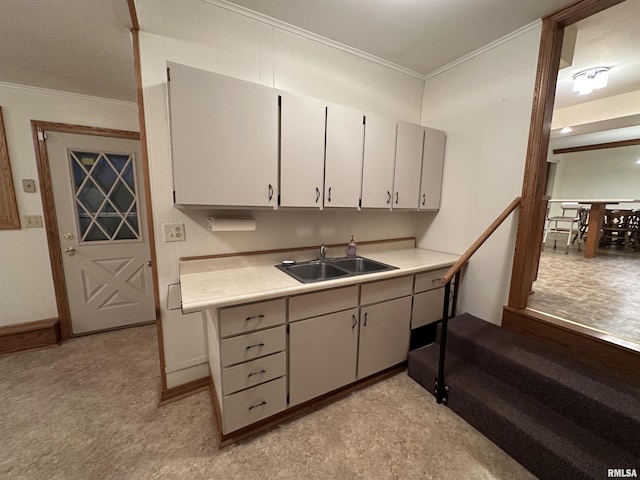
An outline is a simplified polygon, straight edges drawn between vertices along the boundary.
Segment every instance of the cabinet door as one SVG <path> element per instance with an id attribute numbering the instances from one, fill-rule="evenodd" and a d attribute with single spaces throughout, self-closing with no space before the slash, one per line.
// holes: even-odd
<path id="1" fill-rule="evenodd" d="M 360 314 L 361 327 L 360 332 L 358 366 L 358 379 L 364 378 L 405 361 L 408 355 L 410 335 L 411 295 L 410 296 L 362 308 Z"/>
<path id="2" fill-rule="evenodd" d="M 411 328 L 414 329 L 429 324 L 433 323 L 442 319 L 444 294 L 444 288 L 439 288 L 427 291 L 420 293 L 414 295 L 412 313 Z"/>
<path id="3" fill-rule="evenodd" d="M 391 208 L 396 141 L 397 121 L 374 115 L 367 114 L 365 124 L 362 193 L 362 208 Z"/>
<path id="4" fill-rule="evenodd" d="M 398 125 L 394 183 L 394 189 L 393 208 L 406 208 L 417 209 L 420 190 L 420 178 L 422 162 L 424 127 L 417 125 L 399 121 Z"/>
<path id="5" fill-rule="evenodd" d="M 168 64 L 170 68 L 169 92 L 175 204 L 186 204 L 237 206 L 275 206 L 277 202 L 278 150 L 278 94 L 276 90 L 221 75 L 176 64 Z"/>
<path id="6" fill-rule="evenodd" d="M 363 113 L 357 110 L 339 105 L 329 104 L 327 108 L 325 179 L 324 207 L 350 207 L 357 208 L 359 205 L 362 175 L 363 133 Z"/>
<path id="7" fill-rule="evenodd" d="M 325 126 L 326 106 L 323 102 L 310 98 L 297 96 L 281 91 L 281 143 L 280 202 L 281 206 L 302 207 L 321 207 L 323 202 L 322 198 L 324 170 Z"/>
<path id="8" fill-rule="evenodd" d="M 429 128 L 425 128 L 425 134 L 421 186 L 419 210 L 437 210 L 440 206 L 441 191 L 445 142 L 445 132 Z"/>
<path id="9" fill-rule="evenodd" d="M 357 308 L 341 312 L 301 321 L 290 324 L 289 351 L 290 406 L 296 405 L 346 385 L 355 381 L 358 334 Z"/>

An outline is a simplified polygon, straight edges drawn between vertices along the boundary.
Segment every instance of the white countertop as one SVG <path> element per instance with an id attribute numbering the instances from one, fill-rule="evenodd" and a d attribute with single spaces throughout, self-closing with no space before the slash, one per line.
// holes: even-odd
<path id="1" fill-rule="evenodd" d="M 458 255 L 416 248 L 372 253 L 362 256 L 397 267 L 395 270 L 352 276 L 306 284 L 299 282 L 273 265 L 248 267 L 181 274 L 180 279 L 183 313 L 189 313 L 208 308 L 214 308 L 327 289 L 406 275 L 451 266 L 459 259 Z"/>

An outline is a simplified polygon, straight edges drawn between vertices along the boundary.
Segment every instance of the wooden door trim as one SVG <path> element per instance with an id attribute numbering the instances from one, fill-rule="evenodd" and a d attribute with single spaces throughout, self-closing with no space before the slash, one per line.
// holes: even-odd
<path id="1" fill-rule="evenodd" d="M 54 200 L 51 172 L 45 136 L 47 132 L 51 132 L 119 138 L 133 140 L 141 140 L 138 132 L 61 123 L 32 120 L 31 123 L 43 209 L 47 239 L 57 307 L 58 311 L 61 342 L 74 336 L 72 332 L 67 288 L 62 263 L 62 254 Z M 148 186 L 148 179 L 144 178 L 145 196 Z M 148 230 L 152 230 L 152 224 L 147 222 Z M 149 236 L 150 246 L 153 237 Z M 156 269 L 152 269 L 154 278 Z"/>
<path id="2" fill-rule="evenodd" d="M 547 333 L 542 337 L 545 341 L 560 344 L 569 349 L 580 352 L 583 356 L 614 369 L 623 374 L 627 373 L 622 364 L 612 365 L 608 358 L 618 358 L 620 350 L 618 346 L 602 339 L 587 341 L 587 334 L 562 327 L 547 315 L 534 314 L 526 308 L 529 294 L 534 280 L 542 245 L 546 201 L 545 197 L 547 157 L 556 86 L 564 28 L 569 25 L 620 3 L 625 0 L 582 0 L 548 16 L 543 19 L 537 70 L 522 193 L 522 200 L 518 224 L 508 304 L 503 311 L 503 327 L 536 336 L 532 328 L 526 327 L 535 321 L 538 326 L 543 325 Z M 626 350 L 627 359 L 634 357 L 640 358 L 640 352 Z"/>

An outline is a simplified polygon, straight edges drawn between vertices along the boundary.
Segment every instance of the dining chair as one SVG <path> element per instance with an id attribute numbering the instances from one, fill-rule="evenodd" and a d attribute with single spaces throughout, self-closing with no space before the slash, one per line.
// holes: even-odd
<path id="1" fill-rule="evenodd" d="M 580 248 L 581 237 L 579 228 L 580 216 L 579 212 L 583 209 L 580 204 L 573 202 L 561 202 L 562 215 L 550 216 L 550 209 L 548 206 L 547 213 L 546 226 L 543 238 L 543 245 L 545 244 L 549 233 L 554 233 L 554 239 L 553 248 L 557 248 L 557 239 L 558 233 L 564 234 L 567 230 L 565 225 L 561 230 L 557 224 L 568 224 L 568 233 L 565 250 L 565 254 L 568 254 L 573 234 L 575 228 L 579 236 L 572 241 L 578 240 L 578 248 Z M 553 229 L 551 226 L 553 223 Z"/>

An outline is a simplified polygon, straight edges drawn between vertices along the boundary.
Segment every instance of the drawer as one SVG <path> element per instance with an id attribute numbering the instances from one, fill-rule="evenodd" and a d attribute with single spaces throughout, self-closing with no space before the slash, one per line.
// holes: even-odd
<path id="1" fill-rule="evenodd" d="M 255 330 L 284 324 L 286 317 L 285 299 L 277 299 L 269 301 L 260 302 L 234 307 L 224 308 L 220 310 L 220 329 L 222 337 L 245 333 Z"/>
<path id="2" fill-rule="evenodd" d="M 361 305 L 366 305 L 413 294 L 412 293 L 413 285 L 413 276 L 404 277 L 363 284 L 361 288 Z"/>
<path id="3" fill-rule="evenodd" d="M 229 433 L 275 414 L 282 411 L 286 408 L 286 377 L 282 377 L 270 382 L 230 395 L 224 397 L 223 404 L 223 416 L 224 420 L 223 433 Z"/>
<path id="4" fill-rule="evenodd" d="M 225 339 L 221 341 L 221 360 L 222 366 L 226 366 L 251 360 L 274 353 L 286 350 L 286 333 L 285 326 L 282 326 Z"/>
<path id="5" fill-rule="evenodd" d="M 256 385 L 286 375 L 286 355 L 284 351 L 276 354 L 240 364 L 223 370 L 223 393 L 227 395 Z"/>
<path id="6" fill-rule="evenodd" d="M 437 321 L 442 320 L 444 293 L 444 289 L 440 288 L 419 293 L 414 295 L 413 302 L 411 328 L 414 329 Z"/>
<path id="7" fill-rule="evenodd" d="M 289 321 L 293 321 L 322 315 L 352 308 L 358 306 L 358 286 L 351 286 L 349 287 L 341 288 L 314 293 L 295 296 L 289 299 Z"/>
<path id="8" fill-rule="evenodd" d="M 439 280 L 445 275 L 449 268 L 445 268 L 443 269 L 439 269 L 415 275 L 415 283 L 414 292 L 416 293 L 434 289 L 443 287 Z"/>

